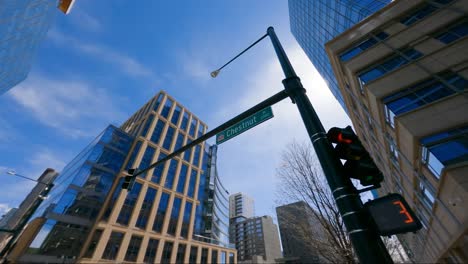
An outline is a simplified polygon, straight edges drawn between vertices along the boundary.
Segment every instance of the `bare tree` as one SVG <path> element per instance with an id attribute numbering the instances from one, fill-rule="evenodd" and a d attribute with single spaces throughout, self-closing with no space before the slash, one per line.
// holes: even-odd
<path id="1" fill-rule="evenodd" d="M 293 221 L 294 216 L 287 222 L 294 226 L 297 232 L 303 235 L 302 239 L 306 242 L 308 247 L 319 255 L 322 260 L 332 263 L 355 263 L 357 259 L 355 256 L 342 219 L 340 215 L 331 192 L 326 182 L 317 159 L 310 144 L 300 144 L 296 142 L 291 142 L 282 155 L 282 164 L 277 170 L 277 175 L 280 179 L 280 183 L 278 187 L 278 205 L 299 201 L 304 201 L 312 208 L 311 212 L 319 224 L 312 231 L 306 230 L 309 227 L 298 225 L 296 221 Z"/>

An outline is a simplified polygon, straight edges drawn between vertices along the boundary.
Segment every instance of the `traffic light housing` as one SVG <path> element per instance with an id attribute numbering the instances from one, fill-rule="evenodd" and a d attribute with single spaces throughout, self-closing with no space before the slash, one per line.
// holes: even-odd
<path id="1" fill-rule="evenodd" d="M 134 174 L 137 172 L 137 169 L 128 169 L 128 175 L 124 177 L 124 180 L 122 184 L 122 189 L 126 189 L 129 191 L 131 190 L 134 184 L 136 177 Z"/>
<path id="2" fill-rule="evenodd" d="M 369 154 L 362 145 L 359 139 L 350 126 L 345 127 L 347 128 L 341 128 L 333 127 L 328 131 L 327 136 L 331 143 L 336 143 L 335 150 L 336 155 L 341 159 L 346 160 L 344 167 L 347 175 L 351 178 L 359 180 L 361 185 L 366 186 L 380 186 L 380 184 L 383 180 L 383 175 L 370 157 Z"/>

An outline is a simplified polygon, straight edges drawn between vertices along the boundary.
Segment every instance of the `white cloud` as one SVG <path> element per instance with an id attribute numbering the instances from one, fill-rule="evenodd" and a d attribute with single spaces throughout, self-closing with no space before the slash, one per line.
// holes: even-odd
<path id="1" fill-rule="evenodd" d="M 123 115 L 116 106 L 118 98 L 110 96 L 105 90 L 91 86 L 87 83 L 81 81 L 69 80 L 59 80 L 49 79 L 39 75 L 31 76 L 16 88 L 9 91 L 8 95 L 25 108 L 43 124 L 57 129 L 74 138 L 95 135 L 98 130 L 102 129 L 108 124 L 122 117 Z"/>
<path id="2" fill-rule="evenodd" d="M 160 81 L 153 71 L 135 59 L 123 53 L 116 51 L 109 47 L 92 43 L 87 43 L 73 37 L 64 34 L 55 29 L 50 29 L 47 37 L 58 45 L 71 47 L 80 52 L 92 57 L 106 62 L 112 65 L 126 75 L 133 78 L 139 78 L 144 77 L 154 84 Z"/>
<path id="3" fill-rule="evenodd" d="M 0 203 L 0 218 L 4 215 L 11 209 L 9 205 L 5 203 Z"/>
<path id="4" fill-rule="evenodd" d="M 228 190 L 234 193 L 239 191 L 244 192 L 255 198 L 257 214 L 264 214 L 275 215 L 274 208 L 275 193 L 277 181 L 274 171 L 280 162 L 280 155 L 286 145 L 294 139 L 300 142 L 309 140 L 307 134 L 296 105 L 292 104 L 289 98 L 273 106 L 274 118 L 235 138 L 222 144 L 219 148 L 219 156 L 218 163 L 220 175 Z M 344 126 L 351 123 L 329 90 L 321 77 L 298 45 L 294 45 L 285 48 L 290 60 L 307 91 L 307 95 L 322 121 L 325 129 L 335 126 Z M 213 116 L 214 121 L 209 123 L 220 123 L 249 108 L 283 89 L 282 81 L 284 77 L 277 58 L 273 57 L 263 65 L 258 66 L 258 72 L 248 73 L 252 77 L 243 90 L 239 91 L 241 95 L 239 99 L 228 104 Z"/>
<path id="5" fill-rule="evenodd" d="M 70 18 L 71 23 L 77 27 L 85 31 L 92 32 L 100 32 L 103 30 L 103 26 L 98 19 L 97 19 L 89 14 L 81 8 L 78 9 L 74 8 L 73 12 L 72 12 L 68 15 Z"/>
<path id="6" fill-rule="evenodd" d="M 34 167 L 32 168 L 36 168 L 40 171 L 37 173 L 32 173 L 35 175 L 41 175 L 43 171 L 47 168 L 51 168 L 57 171 L 61 171 L 65 165 L 66 164 L 62 159 L 62 157 L 61 157 L 56 154 L 55 154 L 50 150 L 46 148 L 44 148 L 37 152 L 32 158 L 29 163 Z"/>

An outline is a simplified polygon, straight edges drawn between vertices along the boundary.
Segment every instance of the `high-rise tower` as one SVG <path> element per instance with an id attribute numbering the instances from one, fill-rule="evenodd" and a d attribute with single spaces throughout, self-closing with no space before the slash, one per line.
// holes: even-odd
<path id="1" fill-rule="evenodd" d="M 347 111 L 345 103 L 340 91 L 324 47 L 325 43 L 329 41 L 338 35 L 386 5 L 392 0 L 315 0 L 289 0 L 289 10 L 291 31 L 294 36 L 315 67 L 324 79 L 333 94 L 345 111 Z"/>
<path id="2" fill-rule="evenodd" d="M 384 175 L 383 187 L 376 190 L 379 196 L 392 192 L 397 192 L 402 194 L 419 217 L 424 228 L 415 233 L 401 234 L 398 237 L 416 263 L 468 263 L 468 212 L 466 203 L 468 199 L 468 123 L 468 36 L 468 0 L 414 0 L 410 1 L 394 1 L 326 44 L 326 48 L 354 127 L 362 143 Z"/>
<path id="3" fill-rule="evenodd" d="M 205 133 L 207 126 L 194 115 L 164 92 L 161 92 L 130 117 L 120 128 L 110 126 L 70 163 L 64 169 L 57 178 L 55 187 L 46 203 L 42 205 L 18 242 L 10 259 L 17 262 L 71 262 L 94 263 L 101 262 L 176 263 L 213 262 L 234 263 L 236 258 L 236 250 L 208 241 L 200 241 L 198 226 L 205 226 L 203 215 L 206 210 L 198 209 L 205 206 L 208 197 L 204 195 L 208 182 L 206 165 L 208 154 L 203 143 L 139 176 L 130 190 L 122 189 L 121 183 L 129 168 L 144 168 Z"/>
<path id="4" fill-rule="evenodd" d="M 1 7 L 0 10 L 0 96 L 4 93 L 25 79 L 29 73 L 34 55 L 40 43 L 45 37 L 56 12 L 58 7 L 63 13 L 68 13 L 73 5 L 74 0 L 5 0 L 0 3 Z"/>

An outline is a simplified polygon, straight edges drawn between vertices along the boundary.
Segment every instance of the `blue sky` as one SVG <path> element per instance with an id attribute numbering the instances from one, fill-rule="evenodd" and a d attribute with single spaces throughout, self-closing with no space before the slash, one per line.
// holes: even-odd
<path id="1" fill-rule="evenodd" d="M 66 16 L 57 11 L 56 19 L 38 50 L 31 72 L 25 81 L 0 97 L 0 174 L 3 190 L 0 199 L 0 209 L 17 206 L 35 183 L 4 174 L 7 169 L 13 169 L 22 174 L 36 179 L 47 166 L 59 170 L 110 123 L 119 125 L 160 90 L 165 90 L 212 128 L 282 89 L 283 76 L 270 42 L 267 38 L 219 74 L 214 80 L 208 74 L 264 34 L 268 26 L 273 26 L 299 76 L 308 91 L 308 95 L 327 129 L 332 126 L 345 126 L 351 123 L 290 33 L 287 1 L 248 0 L 228 1 L 127 1 L 123 0 L 105 1 L 78 0 L 70 14 Z M 276 185 L 275 168 L 280 166 L 280 153 L 292 139 L 302 142 L 308 138 L 296 108 L 288 99 L 272 107 L 276 117 L 237 137 L 220 145 L 218 152 L 218 170 L 224 184 L 231 193 L 243 192 L 255 198 L 256 215 L 274 215 Z"/>

